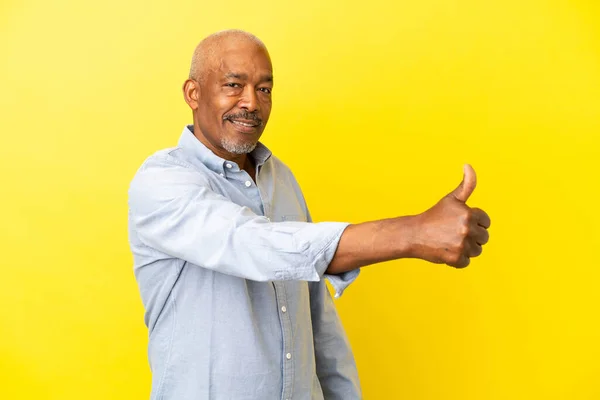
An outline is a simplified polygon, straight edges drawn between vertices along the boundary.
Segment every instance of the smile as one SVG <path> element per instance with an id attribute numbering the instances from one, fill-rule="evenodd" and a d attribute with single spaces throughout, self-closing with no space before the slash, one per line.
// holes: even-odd
<path id="1" fill-rule="evenodd" d="M 256 127 L 260 125 L 261 124 L 257 122 L 253 122 L 251 123 L 235 120 L 231 120 L 232 123 L 242 126 L 247 127 Z"/>
<path id="2" fill-rule="evenodd" d="M 229 121 L 234 130 L 240 133 L 245 134 L 256 134 L 260 132 L 260 128 L 262 124 L 260 121 L 250 120 L 239 120 L 230 119 L 226 120 Z"/>

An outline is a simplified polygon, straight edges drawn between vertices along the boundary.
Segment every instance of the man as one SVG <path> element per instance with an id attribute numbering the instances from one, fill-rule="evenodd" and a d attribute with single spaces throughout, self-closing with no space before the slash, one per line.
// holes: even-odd
<path id="1" fill-rule="evenodd" d="M 356 367 L 350 347 L 323 278 L 329 279 L 338 297 L 356 278 L 361 267 L 392 259 L 417 258 L 462 268 L 482 252 L 481 246 L 488 241 L 489 216 L 464 204 L 475 187 L 475 174 L 470 166 L 465 166 L 465 176 L 459 187 L 422 214 L 357 224 L 334 222 L 312 223 L 303 195 L 291 171 L 259 141 L 270 115 L 273 78 L 271 62 L 265 45 L 252 34 L 236 30 L 219 32 L 204 39 L 195 50 L 189 78 L 183 85 L 183 95 L 193 114 L 193 125 L 185 127 L 177 147 L 157 152 L 145 161 L 131 182 L 129 194 L 130 243 L 134 257 L 134 270 L 146 312 L 145 321 L 149 329 L 149 357 L 152 373 L 152 399 L 186 400 L 209 399 L 261 400 L 280 399 L 361 399 L 361 391 Z"/>

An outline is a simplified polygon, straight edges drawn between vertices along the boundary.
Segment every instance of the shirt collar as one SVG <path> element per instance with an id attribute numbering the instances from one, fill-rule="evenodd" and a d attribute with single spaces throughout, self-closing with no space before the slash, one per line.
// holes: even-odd
<path id="1" fill-rule="evenodd" d="M 207 167 L 215 172 L 220 173 L 224 173 L 224 166 L 229 163 L 237 166 L 237 164 L 222 158 L 216 155 L 194 136 L 193 132 L 194 128 L 193 125 L 187 125 L 183 130 L 182 134 L 179 140 L 178 146 L 188 151 L 199 160 Z M 256 147 L 250 154 L 255 162 L 257 168 L 261 166 L 271 157 L 272 153 L 267 147 L 260 142 L 259 141 Z M 239 170 L 239 165 L 237 169 Z"/>

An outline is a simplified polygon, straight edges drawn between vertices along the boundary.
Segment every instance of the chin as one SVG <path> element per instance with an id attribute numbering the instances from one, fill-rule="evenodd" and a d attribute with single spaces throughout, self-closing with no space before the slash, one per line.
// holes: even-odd
<path id="1" fill-rule="evenodd" d="M 232 154 L 246 154 L 252 152 L 256 147 L 258 142 L 253 141 L 251 142 L 243 142 L 233 141 L 223 138 L 221 142 L 223 149 Z"/>

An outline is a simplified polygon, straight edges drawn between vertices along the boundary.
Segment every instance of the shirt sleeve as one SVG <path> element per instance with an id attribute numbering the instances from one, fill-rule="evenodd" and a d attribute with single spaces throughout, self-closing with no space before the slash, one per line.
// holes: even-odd
<path id="1" fill-rule="evenodd" d="M 265 217 L 257 215 L 248 208 L 236 204 L 212 190 L 207 178 L 201 174 L 167 155 L 153 157 L 146 161 L 132 180 L 129 190 L 129 210 L 134 232 L 142 243 L 170 257 L 178 258 L 204 268 L 255 281 L 286 280 L 320 281 L 334 254 L 342 234 L 348 223 L 336 222 L 311 223 L 307 222 L 282 222 L 272 223 Z"/>
<path id="2" fill-rule="evenodd" d="M 316 370 L 325 400 L 361 400 L 362 396 L 357 367 L 348 338 L 345 332 L 331 296 L 324 281 L 309 283 L 311 310 L 316 366 Z"/>
<path id="3" fill-rule="evenodd" d="M 334 290 L 334 294 L 335 298 L 339 298 L 348 287 L 356 280 L 360 273 L 360 268 L 338 274 L 324 274 L 324 276 L 331 284 Z M 313 222 L 311 214 L 304 197 L 298 188 L 299 194 L 303 201 L 308 222 Z M 336 247 L 332 249 L 326 249 L 329 253 L 326 256 L 330 263 L 333 258 L 337 249 L 337 244 Z M 296 183 L 297 187 L 299 187 L 296 181 Z"/>

